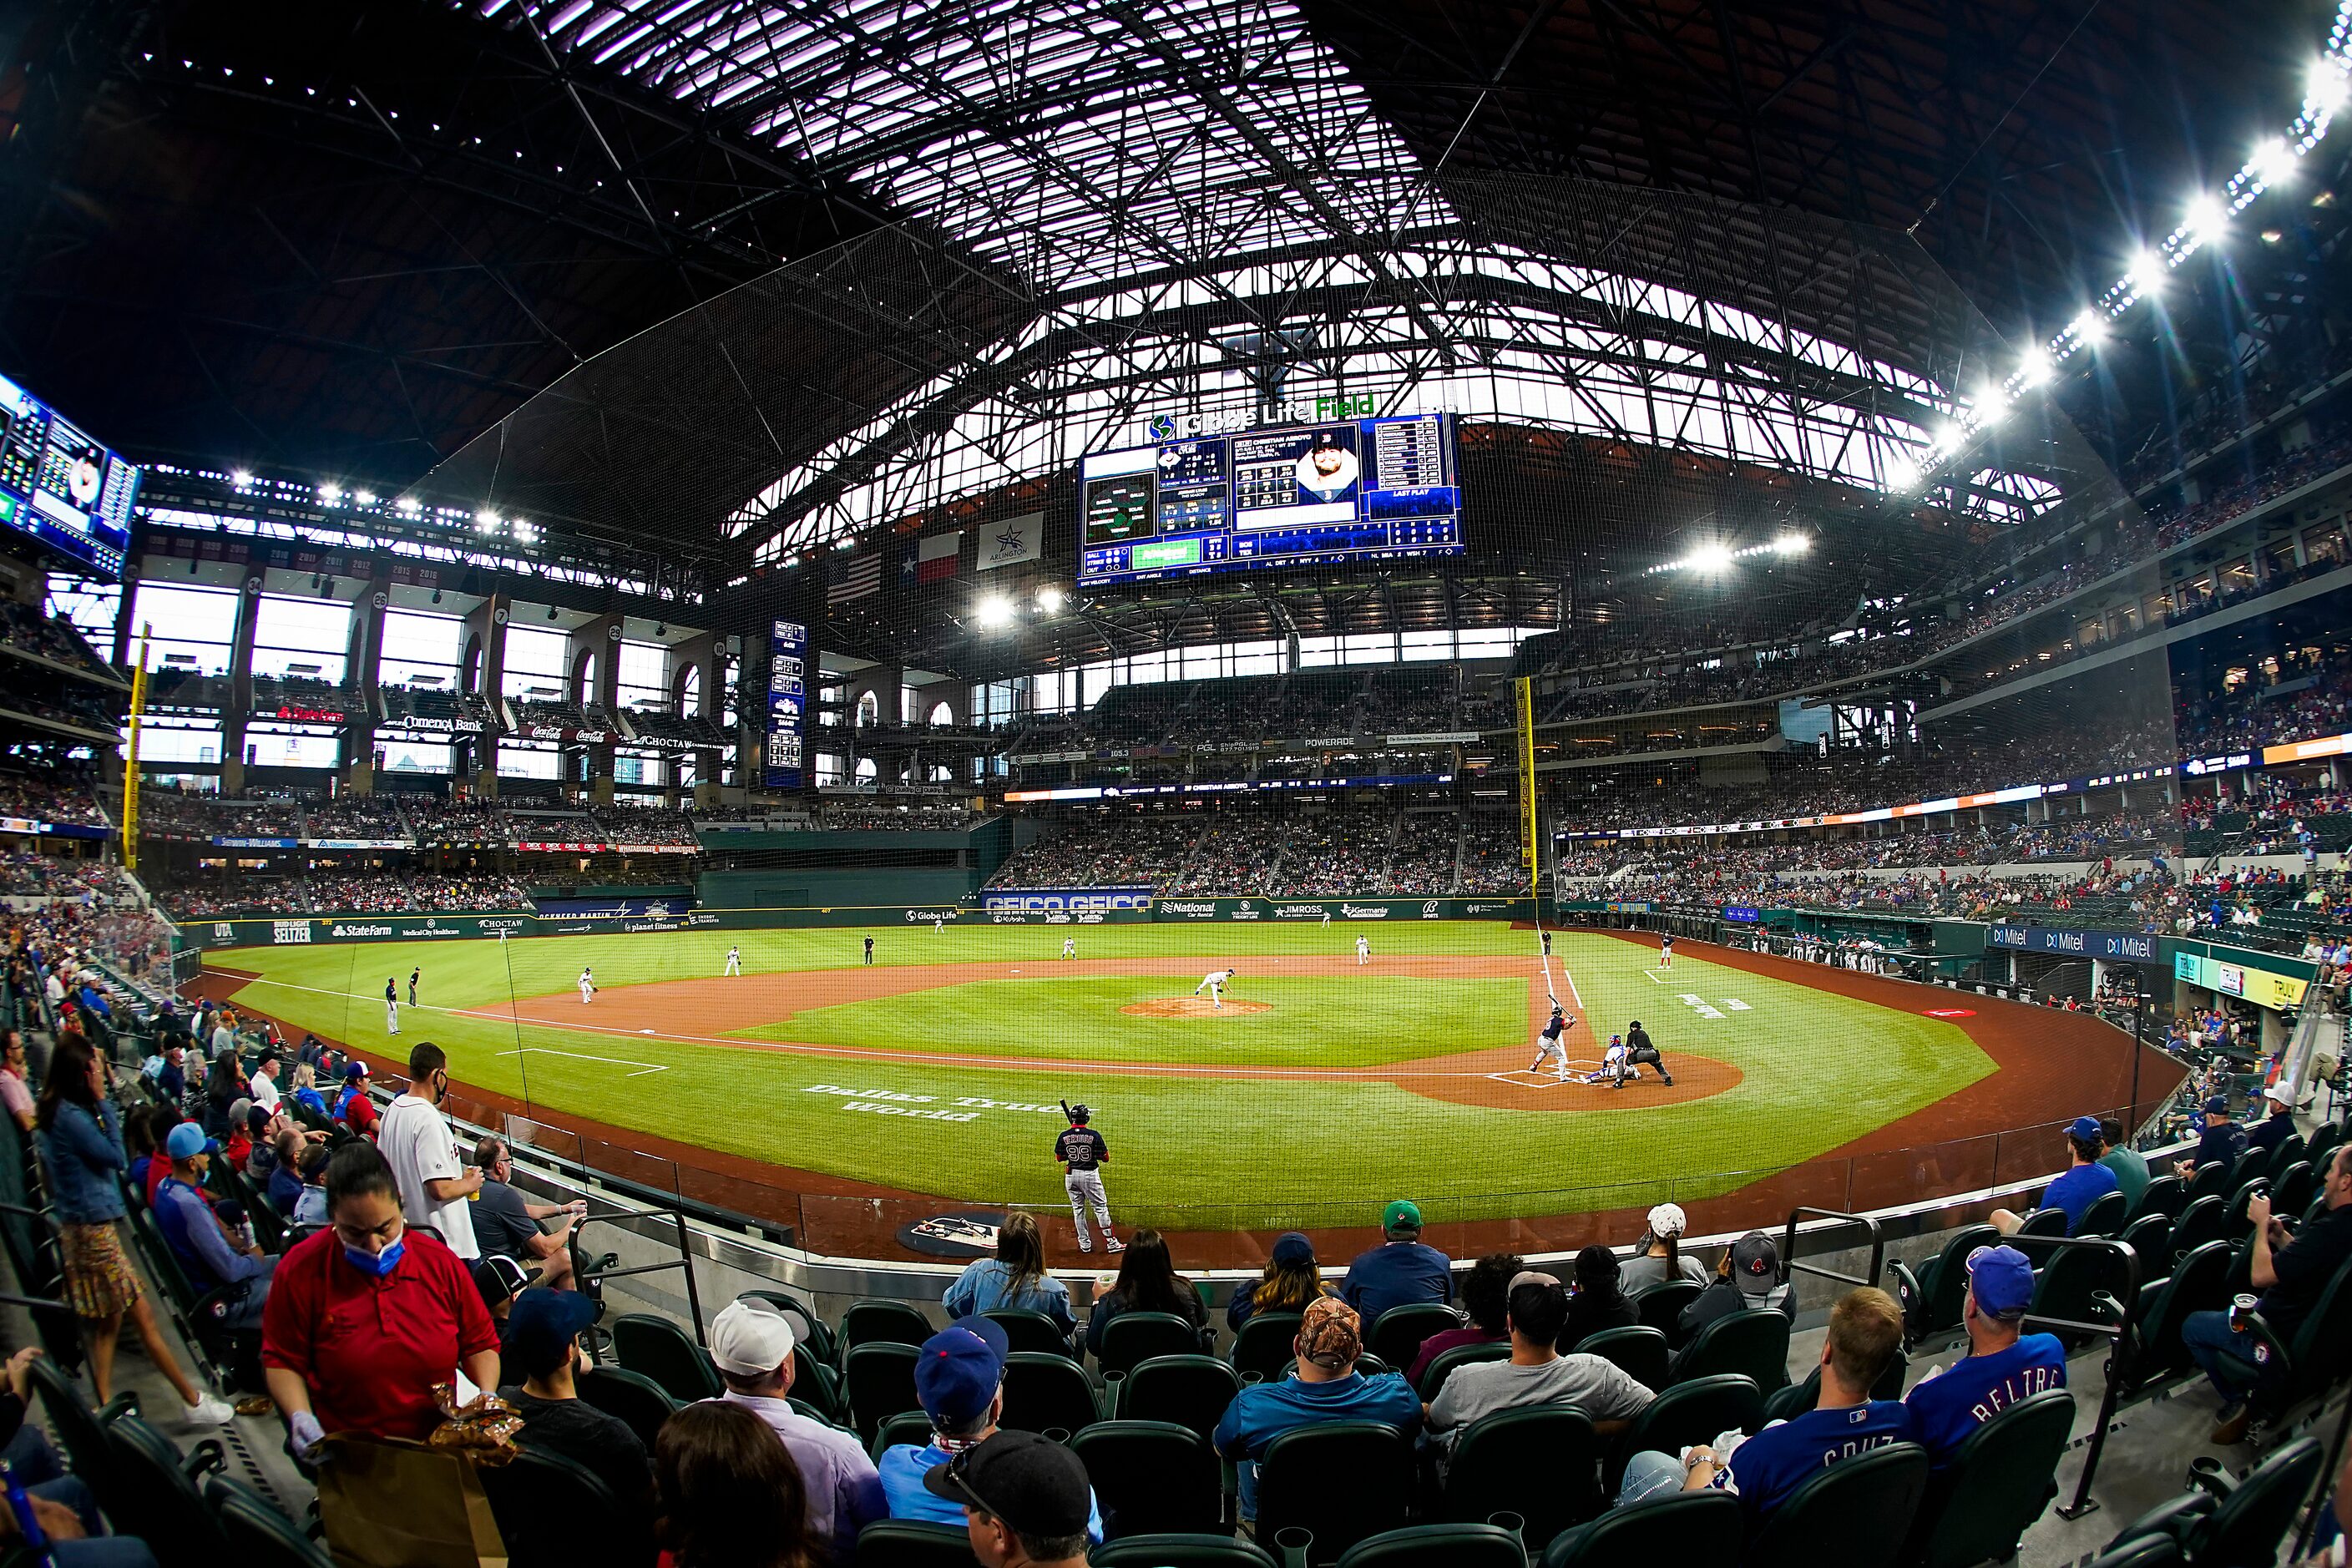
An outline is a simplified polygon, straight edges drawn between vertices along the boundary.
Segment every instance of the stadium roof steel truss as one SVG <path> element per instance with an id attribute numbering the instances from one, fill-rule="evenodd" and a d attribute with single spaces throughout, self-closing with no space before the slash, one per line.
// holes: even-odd
<path id="1" fill-rule="evenodd" d="M 918 253 L 953 309 L 888 310 L 855 278 L 856 243 L 744 286 L 793 317 L 839 309 L 873 328 L 858 348 L 893 366 L 883 383 L 822 392 L 832 366 L 802 364 L 791 341 L 731 344 L 718 318 L 646 334 L 578 372 L 444 466 L 429 488 L 498 486 L 488 497 L 622 495 L 626 483 L 579 487 L 551 471 L 603 449 L 640 464 L 664 447 L 709 481 L 673 522 L 749 542 L 753 563 L 777 562 L 955 499 L 1058 470 L 1119 439 L 1147 405 L 1266 404 L 1298 375 L 1465 415 L 1736 458 L 1883 489 L 1967 403 L 1957 390 L 1993 343 L 1989 329 L 1917 249 L 1897 236 L 1711 200 L 1554 181 L 1451 180 L 1424 166 L 1286 0 L 454 0 L 487 16 L 516 18 L 575 69 L 616 72 L 908 216 L 898 254 Z M 2071 468 L 2012 437 L 1997 464 L 1923 500 L 1984 521 L 2018 521 L 2056 498 Z M 742 391 L 746 438 L 713 456 L 711 386 Z M 742 363 L 757 356 L 802 396 L 797 418 L 775 417 Z M 627 409 L 594 389 L 626 385 Z"/>

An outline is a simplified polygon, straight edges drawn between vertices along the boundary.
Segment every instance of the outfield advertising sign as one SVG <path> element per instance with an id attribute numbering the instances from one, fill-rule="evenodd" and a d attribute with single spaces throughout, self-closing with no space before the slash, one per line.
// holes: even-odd
<path id="1" fill-rule="evenodd" d="M 1987 928 L 1986 947 L 2093 958 L 2109 962 L 2157 963 L 2158 936 L 2148 933 L 2001 924 Z"/>
<path id="2" fill-rule="evenodd" d="M 2300 1006 L 2308 985 L 2307 978 L 2290 975 L 2248 963 L 2243 952 L 2232 952 L 2228 958 L 2180 950 L 2174 952 L 2175 978 L 2275 1011 L 2289 1012 Z"/>
<path id="3" fill-rule="evenodd" d="M 1039 889 L 990 888 L 982 894 L 982 908 L 990 913 L 1028 911 L 1093 911 L 1148 909 L 1154 890 L 1148 886 L 1077 889 Z"/>

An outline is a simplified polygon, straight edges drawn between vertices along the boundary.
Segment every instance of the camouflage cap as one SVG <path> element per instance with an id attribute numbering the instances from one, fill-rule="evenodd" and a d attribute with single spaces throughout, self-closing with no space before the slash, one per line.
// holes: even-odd
<path id="1" fill-rule="evenodd" d="M 1317 1366 L 1333 1371 L 1351 1364 L 1360 1358 L 1362 1349 L 1360 1321 L 1355 1310 L 1336 1297 L 1321 1297 L 1307 1305 L 1297 1338 L 1300 1355 Z"/>

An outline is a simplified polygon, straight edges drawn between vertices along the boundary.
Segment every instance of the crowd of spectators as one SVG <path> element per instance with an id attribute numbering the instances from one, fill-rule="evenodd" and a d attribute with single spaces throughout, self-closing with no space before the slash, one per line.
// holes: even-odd
<path id="1" fill-rule="evenodd" d="M 34 608 L 13 600 L 0 601 L 0 643 L 87 673 L 114 675 L 107 660 L 100 657 L 68 618 L 62 616 L 46 616 Z"/>
<path id="2" fill-rule="evenodd" d="M 314 870 L 285 876 L 206 877 L 157 891 L 158 900 L 173 920 L 184 921 L 289 915 L 528 912 L 533 908 L 526 881 L 507 875 L 416 874 L 400 869 L 341 873 Z"/>
<path id="3" fill-rule="evenodd" d="M 59 768 L 44 776 L 23 774 L 0 776 L 0 816 L 72 825 L 108 827 L 112 826 L 98 803 L 95 784 L 86 764 Z"/>

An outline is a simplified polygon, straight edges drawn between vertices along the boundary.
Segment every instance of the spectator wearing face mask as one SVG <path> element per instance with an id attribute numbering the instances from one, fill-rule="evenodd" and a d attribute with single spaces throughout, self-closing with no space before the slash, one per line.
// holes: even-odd
<path id="1" fill-rule="evenodd" d="M 457 1258 L 469 1261 L 480 1257 L 467 1200 L 483 1187 L 486 1173 L 478 1168 L 468 1169 L 460 1163 L 446 1119 L 439 1108 L 448 1090 L 446 1053 L 427 1041 L 410 1051 L 410 1089 L 394 1100 L 383 1113 L 377 1142 L 394 1173 L 408 1225 L 431 1225 Z"/>
<path id="2" fill-rule="evenodd" d="M 497 1331 L 467 1268 L 448 1247 L 424 1232 L 409 1232 L 392 1168 L 372 1144 L 352 1141 L 330 1160 L 325 1186 L 331 1226 L 293 1247 L 278 1266 L 263 1323 L 262 1361 L 270 1394 L 287 1419 L 297 1453 L 313 1454 L 323 1435 L 344 1431 L 422 1441 L 441 1420 L 431 1389 L 460 1372 L 478 1389 L 496 1389 L 500 1373 Z"/>

